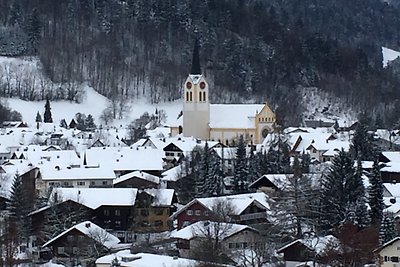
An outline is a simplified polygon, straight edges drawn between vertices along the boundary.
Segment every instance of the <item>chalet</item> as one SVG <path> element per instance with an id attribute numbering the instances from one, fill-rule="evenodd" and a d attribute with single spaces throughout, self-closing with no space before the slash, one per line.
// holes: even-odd
<path id="1" fill-rule="evenodd" d="M 206 221 L 216 217 L 219 214 L 215 214 L 215 207 L 220 203 L 226 203 L 229 207 L 230 213 L 228 215 L 234 223 L 249 224 L 253 224 L 268 223 L 268 217 L 269 205 L 267 201 L 268 196 L 264 193 L 251 193 L 249 194 L 243 194 L 205 198 L 197 198 L 191 201 L 172 215 L 170 219 L 174 222 L 174 226 L 178 229 L 181 229 L 186 226 L 199 221 Z"/>
<path id="2" fill-rule="evenodd" d="M 373 252 L 375 252 L 379 255 L 378 266 L 381 267 L 391 267 L 398 266 L 400 261 L 400 237 L 397 237 L 384 244 L 380 247 Z"/>
<path id="3" fill-rule="evenodd" d="M 264 175 L 262 176 L 249 185 L 249 188 L 257 191 L 258 192 L 264 192 L 268 194 L 269 193 L 274 192 L 279 190 L 279 183 L 277 183 L 274 175 Z"/>
<path id="4" fill-rule="evenodd" d="M 382 181 L 385 183 L 395 183 L 400 182 L 400 152 L 384 151 L 386 152 L 382 152 L 379 156 L 379 161 L 385 164 L 383 168 L 381 168 Z"/>
<path id="5" fill-rule="evenodd" d="M 88 220 L 93 218 L 95 214 L 93 209 L 90 208 L 81 203 L 69 199 L 65 201 L 55 202 L 46 206 L 36 210 L 28 214 L 28 216 L 31 221 L 31 231 L 32 239 L 35 240 L 35 246 L 40 246 L 47 242 L 48 240 L 45 234 L 44 226 L 49 223 L 53 220 L 55 216 L 62 214 L 72 214 L 74 213 L 81 218 L 84 218 Z"/>
<path id="6" fill-rule="evenodd" d="M 136 188 L 140 189 L 151 188 L 158 188 L 160 185 L 160 178 L 156 176 L 140 171 L 135 171 L 121 176 L 117 178 L 113 181 L 113 186 L 116 188 Z"/>
<path id="7" fill-rule="evenodd" d="M 131 229 L 135 232 L 160 232 L 169 230 L 171 226 L 169 222 L 169 218 L 176 209 L 174 205 L 177 201 L 175 194 L 173 189 L 146 189 L 144 190 L 139 190 L 137 195 L 133 213 L 133 223 Z"/>
<path id="8" fill-rule="evenodd" d="M 127 231 L 132 223 L 132 211 L 136 201 L 137 189 L 133 188 L 57 188 L 52 191 L 49 199 L 55 199 L 59 202 L 71 200 L 77 203 L 79 203 L 92 210 L 93 218 L 94 222 L 103 228 L 108 229 L 114 232 L 119 232 Z"/>
<path id="9" fill-rule="evenodd" d="M 195 223 L 178 230 L 171 233 L 170 238 L 177 240 L 177 246 L 180 256 L 188 258 L 194 258 L 193 250 L 203 242 L 206 240 L 219 238 L 221 242 L 222 250 L 225 254 L 233 254 L 233 250 L 240 250 L 249 249 L 250 247 L 261 246 L 259 232 L 255 229 L 246 225 L 235 224 L 231 223 L 224 223 L 209 221 L 199 221 Z"/>
<path id="10" fill-rule="evenodd" d="M 88 259 L 100 252 L 108 252 L 117 246 L 120 241 L 117 237 L 109 233 L 92 222 L 88 221 L 84 221 L 66 230 L 57 236 L 48 241 L 42 246 L 43 248 L 50 247 L 52 248 L 53 255 L 59 259 L 70 260 L 72 259 L 76 261 L 75 263 L 85 265 L 89 264 Z"/>
<path id="11" fill-rule="evenodd" d="M 311 262 L 316 263 L 326 248 L 330 245 L 339 244 L 338 239 L 331 235 L 323 237 L 318 237 L 303 239 L 298 239 L 278 249 L 277 252 L 279 254 L 283 254 L 283 258 L 285 263 L 285 266 L 289 267 L 296 266 L 301 266 L 302 263 L 307 262 Z"/>

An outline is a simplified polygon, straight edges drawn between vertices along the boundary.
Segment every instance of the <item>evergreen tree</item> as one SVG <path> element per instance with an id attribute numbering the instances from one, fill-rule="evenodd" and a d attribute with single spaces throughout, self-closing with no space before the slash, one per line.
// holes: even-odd
<path id="1" fill-rule="evenodd" d="M 93 117 L 90 113 L 85 119 L 84 124 L 85 124 L 85 128 L 88 130 L 92 130 L 96 129 L 96 123 L 95 125 Z"/>
<path id="2" fill-rule="evenodd" d="M 380 243 L 383 244 L 397 237 L 397 234 L 394 220 L 394 216 L 393 214 L 389 212 L 385 212 L 383 215 L 382 223 L 380 229 L 379 235 Z"/>
<path id="3" fill-rule="evenodd" d="M 7 204 L 7 209 L 9 213 L 9 220 L 14 228 L 18 234 L 18 238 L 21 242 L 24 237 L 26 241 L 29 235 L 30 227 L 30 223 L 29 219 L 27 215 L 32 209 L 32 203 L 29 202 L 26 196 L 27 192 L 24 192 L 22 181 L 22 177 L 16 173 L 11 189 L 11 193 L 10 198 Z"/>
<path id="4" fill-rule="evenodd" d="M 50 102 L 48 98 L 46 100 L 44 116 L 44 123 L 52 123 L 53 121 L 51 111 Z"/>
<path id="5" fill-rule="evenodd" d="M 36 115 L 35 122 L 42 122 L 42 118 L 39 112 L 39 110 Z"/>
<path id="6" fill-rule="evenodd" d="M 365 189 L 362 182 L 361 173 L 361 167 L 359 163 L 357 168 L 354 167 L 354 163 L 349 153 L 341 150 L 337 156 L 332 160 L 332 165 L 327 173 L 323 178 L 322 182 L 321 217 L 322 230 L 331 230 L 336 227 L 340 226 L 347 222 L 350 222 L 364 228 L 366 224 L 365 218 L 367 217 L 365 202 Z"/>
<path id="7" fill-rule="evenodd" d="M 86 125 L 85 123 L 86 119 L 86 115 L 82 113 L 76 113 L 75 118 L 76 118 L 77 128 L 78 130 L 82 130 L 82 131 L 86 130 Z"/>
<path id="8" fill-rule="evenodd" d="M 370 213 L 371 223 L 373 226 L 377 226 L 381 225 L 383 215 L 383 211 L 385 207 L 383 200 L 383 187 L 381 174 L 380 170 L 379 161 L 376 159 L 374 162 L 369 178 L 370 186 L 368 192 L 369 197 L 368 201 L 370 208 Z"/>
<path id="9" fill-rule="evenodd" d="M 368 120 L 365 116 L 361 116 L 357 124 L 352 140 L 350 147 L 350 153 L 354 159 L 359 158 L 362 160 L 368 160 L 373 161 L 376 157 L 378 153 L 373 136 L 368 132 L 368 126 L 367 122 Z"/>
<path id="10" fill-rule="evenodd" d="M 242 135 L 241 135 L 238 142 L 238 145 L 236 153 L 235 165 L 233 179 L 233 193 L 244 193 L 248 192 L 248 187 L 249 183 L 248 176 L 248 160 L 246 154 L 246 146 Z"/>
<path id="11" fill-rule="evenodd" d="M 305 173 L 309 173 L 310 169 L 310 161 L 311 163 L 310 155 L 305 153 L 304 152 L 301 156 L 301 164 L 302 172 Z"/>
<path id="12" fill-rule="evenodd" d="M 41 23 L 38 10 L 34 8 L 28 19 L 26 27 L 26 33 L 28 37 L 28 40 L 32 53 L 35 54 L 37 53 L 38 45 L 41 38 Z"/>

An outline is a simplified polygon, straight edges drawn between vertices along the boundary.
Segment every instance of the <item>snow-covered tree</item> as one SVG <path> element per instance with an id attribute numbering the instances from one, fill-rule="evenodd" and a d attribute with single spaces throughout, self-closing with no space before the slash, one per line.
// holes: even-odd
<path id="1" fill-rule="evenodd" d="M 233 192 L 236 193 L 244 193 L 248 192 L 248 187 L 249 183 L 248 174 L 249 170 L 248 169 L 248 161 L 246 153 L 246 146 L 242 134 L 239 138 L 238 145 L 236 152 L 236 156 L 235 163 L 233 179 Z"/>
<path id="2" fill-rule="evenodd" d="M 29 219 L 27 215 L 32 209 L 33 205 L 29 201 L 26 196 L 28 194 L 24 190 L 22 182 L 22 178 L 20 175 L 16 174 L 14 178 L 13 183 L 11 189 L 11 193 L 9 201 L 7 203 L 7 209 L 9 213 L 9 221 L 16 231 L 18 239 L 19 239 L 20 243 L 22 239 L 26 239 L 29 235 L 30 227 L 30 223 Z"/>
<path id="3" fill-rule="evenodd" d="M 42 118 L 39 112 L 39 110 L 36 115 L 35 122 L 39 123 L 42 122 Z"/>
<path id="4" fill-rule="evenodd" d="M 367 118 L 362 115 L 359 120 L 356 127 L 352 140 L 350 147 L 350 153 L 354 159 L 359 158 L 362 160 L 374 160 L 378 154 L 377 149 L 374 143 L 375 141 L 372 135 L 368 131 Z"/>
<path id="5" fill-rule="evenodd" d="M 369 185 L 368 192 L 369 194 L 368 201 L 370 208 L 370 216 L 372 226 L 377 226 L 381 225 L 383 215 L 383 211 L 385 207 L 383 200 L 383 187 L 381 174 L 378 160 L 375 160 L 369 177 L 370 187 Z"/>
<path id="6" fill-rule="evenodd" d="M 382 221 L 380 229 L 379 234 L 380 243 L 383 244 L 391 240 L 396 237 L 397 237 L 397 232 L 395 226 L 394 217 L 393 213 L 387 212 L 386 211 L 383 215 Z"/>
<path id="7" fill-rule="evenodd" d="M 366 226 L 365 218 L 367 218 L 365 203 L 365 190 L 361 178 L 361 167 L 359 163 L 357 168 L 354 167 L 354 162 L 349 154 L 342 149 L 336 157 L 332 161 L 332 165 L 327 174 L 323 176 L 321 198 L 321 222 L 323 230 L 330 230 L 346 223 L 351 223 L 361 227 Z"/>

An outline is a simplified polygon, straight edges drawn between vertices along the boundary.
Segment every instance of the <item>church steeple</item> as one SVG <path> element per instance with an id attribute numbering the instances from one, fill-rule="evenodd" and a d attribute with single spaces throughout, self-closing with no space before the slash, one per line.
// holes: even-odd
<path id="1" fill-rule="evenodd" d="M 202 74 L 200 65 L 199 52 L 199 46 L 198 39 L 196 38 L 194 46 L 193 53 L 192 64 L 190 74 L 195 75 L 200 75 Z"/>

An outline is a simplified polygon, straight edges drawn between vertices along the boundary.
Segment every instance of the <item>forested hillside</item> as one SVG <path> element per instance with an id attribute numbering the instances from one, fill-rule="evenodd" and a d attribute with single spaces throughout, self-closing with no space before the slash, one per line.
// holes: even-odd
<path id="1" fill-rule="evenodd" d="M 316 87 L 343 99 L 343 105 L 351 106 L 358 111 L 371 108 L 371 116 L 390 126 L 398 121 L 399 115 L 394 112 L 400 105 L 399 78 L 392 73 L 392 67 L 382 69 L 381 45 L 396 49 L 400 48 L 400 10 L 397 6 L 378 0 L 215 0 L 67 0 L 63 1 L 45 0 L 1 0 L 0 5 L 0 55 L 13 56 L 38 55 L 44 72 L 52 81 L 63 85 L 64 90 L 47 89 L 47 95 L 51 98 L 77 99 L 77 83 L 87 82 L 99 92 L 117 103 L 125 102 L 128 96 L 137 97 L 144 95 L 154 102 L 177 99 L 181 93 L 179 89 L 190 67 L 192 50 L 195 37 L 200 41 L 202 67 L 212 86 L 212 102 L 237 102 L 247 100 L 258 102 L 268 100 L 284 123 L 299 123 L 303 109 L 302 97 L 303 87 Z M 0 90 L 3 95 L 12 94 L 6 90 Z M 41 99 L 44 94 L 31 97 Z"/>

